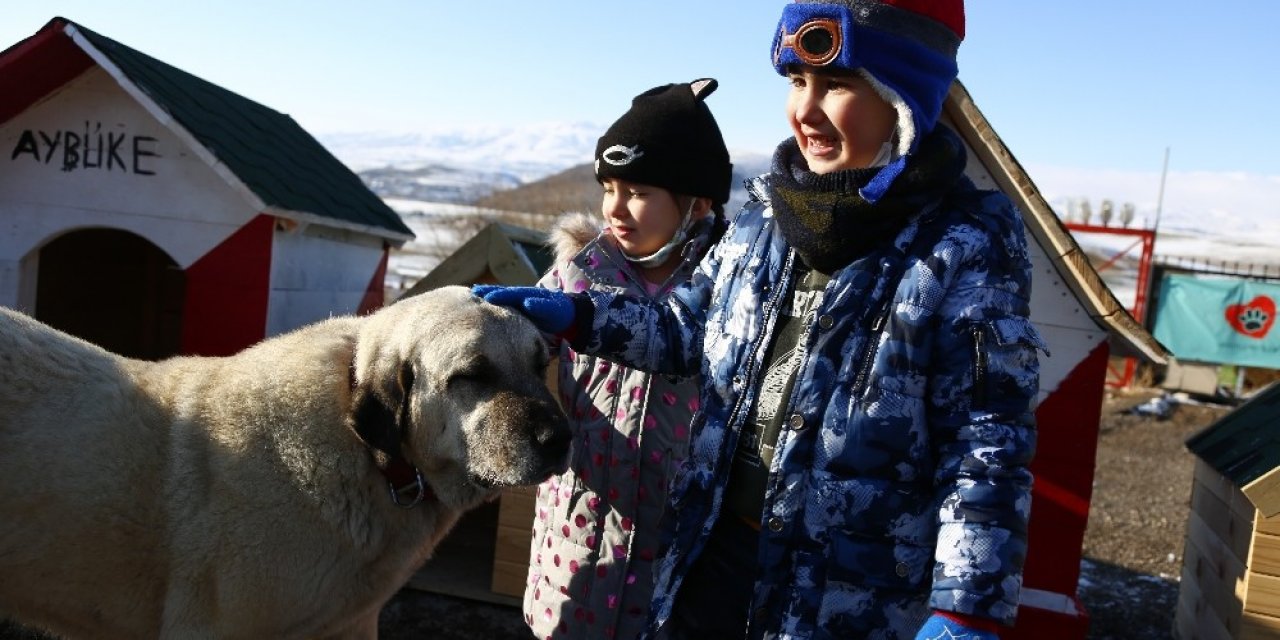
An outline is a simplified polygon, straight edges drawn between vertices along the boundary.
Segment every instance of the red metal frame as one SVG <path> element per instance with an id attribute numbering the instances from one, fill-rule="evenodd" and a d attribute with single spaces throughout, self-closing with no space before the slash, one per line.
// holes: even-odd
<path id="1" fill-rule="evenodd" d="M 1146 316 L 1146 307 L 1156 234 L 1156 229 L 1136 229 L 1066 222 L 1065 226 L 1073 232 L 1105 234 L 1136 237 L 1134 242 L 1111 257 L 1096 269 L 1100 274 L 1112 266 L 1122 257 L 1141 244 L 1135 299 L 1132 306 L 1128 309 L 1132 316 L 1141 324 L 1145 324 Z M 1124 359 L 1123 372 L 1108 364 L 1106 385 L 1113 388 L 1126 387 L 1132 383 L 1136 370 L 1136 359 L 1129 357 Z"/>

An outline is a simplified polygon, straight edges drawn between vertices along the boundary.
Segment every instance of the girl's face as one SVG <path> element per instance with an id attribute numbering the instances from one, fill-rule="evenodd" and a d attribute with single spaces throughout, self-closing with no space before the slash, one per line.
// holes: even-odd
<path id="1" fill-rule="evenodd" d="M 665 189 L 616 179 L 607 179 L 603 181 L 602 213 L 615 239 L 626 254 L 637 257 L 647 256 L 661 249 L 675 234 L 681 223 L 683 212 L 675 196 Z"/>
<path id="2" fill-rule="evenodd" d="M 821 174 L 842 170 L 868 167 L 895 131 L 898 114 L 892 105 L 879 95 L 866 79 L 853 72 L 834 72 L 807 66 L 798 66 L 791 69 L 788 75 L 791 84 L 786 107 L 789 124 L 811 171 Z"/>

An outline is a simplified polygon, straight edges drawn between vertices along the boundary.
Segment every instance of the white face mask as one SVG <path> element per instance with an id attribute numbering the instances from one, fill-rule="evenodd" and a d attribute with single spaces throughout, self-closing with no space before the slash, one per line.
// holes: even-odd
<path id="1" fill-rule="evenodd" d="M 883 143 L 878 153 L 868 166 L 868 168 L 873 168 L 885 166 L 895 159 L 895 146 L 892 141 Z"/>
<path id="2" fill-rule="evenodd" d="M 640 257 L 632 256 L 623 251 L 623 256 L 632 264 L 641 268 L 654 268 L 664 264 L 676 248 L 684 244 L 687 239 L 688 230 L 692 227 L 693 222 L 692 211 L 696 203 L 696 198 L 692 198 L 688 209 L 684 214 L 680 225 L 666 244 L 650 255 Z"/>
<path id="3" fill-rule="evenodd" d="M 899 147 L 902 135 L 901 124 L 895 129 L 889 140 L 883 143 L 879 151 L 867 168 L 876 168 L 885 166 L 897 159 L 900 155 Z"/>

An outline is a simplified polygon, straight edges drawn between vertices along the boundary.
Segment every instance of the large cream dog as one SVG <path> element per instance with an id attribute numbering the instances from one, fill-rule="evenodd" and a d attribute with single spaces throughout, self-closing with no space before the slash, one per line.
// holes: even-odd
<path id="1" fill-rule="evenodd" d="M 335 318 L 271 339 L 227 358 L 182 357 L 154 363 L 121 358 L 7 309 L 0 309 L 0 614 L 72 638 L 248 638 L 375 637 L 379 609 L 423 561 L 460 515 L 503 486 L 538 483 L 563 463 L 570 439 L 565 419 L 544 385 L 547 348 L 534 327 L 522 317 L 479 300 L 459 286 L 403 300 L 365 318 Z"/>

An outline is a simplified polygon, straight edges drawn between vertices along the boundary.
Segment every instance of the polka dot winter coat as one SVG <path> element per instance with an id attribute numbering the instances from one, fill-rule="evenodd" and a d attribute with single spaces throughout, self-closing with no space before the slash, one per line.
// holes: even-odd
<path id="1" fill-rule="evenodd" d="M 560 398 L 575 431 L 569 470 L 544 482 L 537 490 L 529 571 L 523 606 L 525 618 L 536 638 L 576 639 L 635 638 L 644 627 L 652 592 L 652 564 L 657 552 L 657 529 L 666 501 L 670 475 L 687 454 L 689 423 L 700 402 L 697 378 L 653 375 L 573 352 L 566 343 L 560 347 L 558 382 Z M 600 233 L 598 216 L 567 216 L 552 233 L 557 255 L 556 266 L 539 285 L 571 292 L 593 290 L 650 297 L 608 235 Z M 673 283 L 687 279 L 707 245 L 706 225 L 697 227 L 684 251 L 685 260 L 657 294 L 665 295 Z"/>
<path id="2" fill-rule="evenodd" d="M 977 190 L 964 178 L 909 222 L 892 243 L 835 272 L 807 326 L 797 382 L 785 411 L 790 414 L 778 440 L 764 500 L 754 595 L 745 638 L 912 640 L 932 608 L 1012 622 L 1016 612 L 1025 552 L 1035 434 L 1031 405 L 1038 391 L 1038 352 L 1045 345 L 1028 319 L 1031 269 L 1021 217 L 1002 194 Z M 751 198 L 689 280 L 659 303 L 597 290 L 574 297 L 581 317 L 575 347 L 655 371 L 701 371 L 706 382 L 687 460 L 672 482 L 670 514 L 662 529 L 663 551 L 656 564 L 651 638 L 669 617 L 683 579 L 702 549 L 722 506 L 733 451 L 759 385 L 757 380 L 779 307 L 793 277 L 794 252 L 783 237 L 770 204 L 772 190 L 766 176 L 750 183 Z"/>

